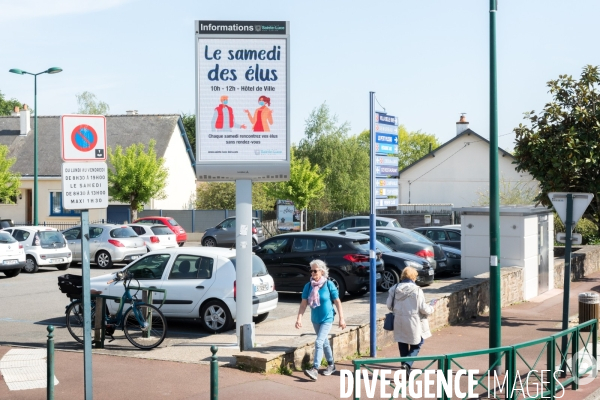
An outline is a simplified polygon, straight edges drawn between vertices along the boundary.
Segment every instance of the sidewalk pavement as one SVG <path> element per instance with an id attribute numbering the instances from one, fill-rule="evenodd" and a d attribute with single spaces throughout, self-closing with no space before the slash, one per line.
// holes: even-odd
<path id="1" fill-rule="evenodd" d="M 143 352 L 144 358 L 139 357 L 140 351 L 129 351 L 130 356 L 115 356 L 93 352 L 93 387 L 94 399 L 125 399 L 132 400 L 152 398 L 187 399 L 208 399 L 210 394 L 210 367 L 205 363 L 178 362 L 153 359 L 153 352 Z M 219 399 L 237 399 L 241 397 L 245 400 L 260 399 L 340 399 L 340 375 L 320 376 L 317 382 L 308 381 L 302 372 L 294 372 L 290 375 L 251 373 L 224 366 L 219 369 Z M 561 330 L 563 290 L 553 290 L 526 302 L 502 309 L 502 345 L 509 345 L 547 336 Z M 426 340 L 420 355 L 446 354 L 488 348 L 488 317 L 482 316 L 462 324 L 446 327 L 434 333 L 432 337 Z M 84 399 L 83 353 L 79 351 L 55 351 L 55 375 L 59 382 L 55 387 L 55 399 Z M 578 313 L 578 293 L 600 290 L 600 271 L 571 285 L 570 316 Z M 10 391 L 3 379 L 0 383 L 0 399 L 13 400 L 38 400 L 46 398 L 46 389 L 35 389 Z M 600 379 L 596 379 L 576 391 L 565 388 L 563 400 L 600 399 Z M 397 347 L 393 345 L 378 350 L 378 357 L 399 357 Z M 351 360 L 338 360 L 336 364 L 338 370 L 346 369 L 353 370 Z M 12 348 L 7 346 L 0 346 L 0 359 Z M 184 351 L 186 346 L 179 346 L 178 353 Z M 297 334 L 291 327 L 288 335 Z M 164 354 L 156 354 L 163 359 Z"/>

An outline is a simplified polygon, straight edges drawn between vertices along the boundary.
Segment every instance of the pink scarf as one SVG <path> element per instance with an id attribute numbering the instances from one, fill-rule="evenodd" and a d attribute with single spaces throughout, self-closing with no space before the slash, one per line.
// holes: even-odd
<path id="1" fill-rule="evenodd" d="M 319 306 L 320 306 L 320 301 L 319 290 L 327 281 L 326 277 L 321 277 L 319 281 L 315 281 L 312 277 L 310 283 L 312 287 L 312 291 L 309 295 L 308 302 L 311 308 L 315 308 Z"/>

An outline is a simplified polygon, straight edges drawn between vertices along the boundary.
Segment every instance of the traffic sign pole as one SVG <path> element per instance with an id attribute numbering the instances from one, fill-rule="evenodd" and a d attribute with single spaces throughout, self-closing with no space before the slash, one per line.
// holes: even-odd
<path id="1" fill-rule="evenodd" d="M 370 299 L 370 357 L 377 357 L 376 340 L 376 252 L 376 234 L 375 230 L 376 200 L 376 190 L 375 185 L 376 181 L 375 172 L 375 143 L 376 143 L 374 127 L 374 92 L 370 92 L 370 128 L 371 132 L 370 159 L 370 183 L 370 247 L 369 267 L 370 277 L 369 283 Z"/>
<path id="2" fill-rule="evenodd" d="M 565 251 L 564 272 L 563 297 L 563 308 L 562 329 L 563 331 L 568 329 L 569 317 L 569 306 L 570 290 L 571 268 L 572 235 L 573 221 L 573 194 L 568 192 L 567 196 L 566 219 L 565 223 L 566 235 Z M 566 378 L 566 365 L 567 343 L 567 335 L 562 337 L 562 352 L 563 356 L 561 366 L 562 371 L 561 376 Z"/>

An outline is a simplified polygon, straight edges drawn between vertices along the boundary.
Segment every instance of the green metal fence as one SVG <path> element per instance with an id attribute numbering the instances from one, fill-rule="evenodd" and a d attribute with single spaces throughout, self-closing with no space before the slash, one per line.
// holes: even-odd
<path id="1" fill-rule="evenodd" d="M 473 391 L 477 398 L 498 398 L 514 400 L 536 398 L 562 398 L 562 391 L 569 386 L 576 391 L 581 384 L 585 384 L 597 376 L 597 328 L 598 320 L 594 319 L 571 328 L 546 337 L 510 346 L 442 355 L 380 359 L 362 359 L 353 361 L 354 367 L 353 379 L 356 384 L 356 374 L 367 375 L 373 384 L 386 385 L 391 392 L 390 398 L 426 398 L 411 396 L 406 385 L 401 385 L 397 388 L 398 381 L 381 379 L 377 372 L 382 369 L 398 371 L 402 362 L 414 361 L 412 376 L 415 383 L 419 381 L 422 389 L 427 383 L 427 374 L 431 380 L 431 369 L 449 379 L 453 376 L 450 371 L 465 370 L 479 370 Z M 442 388 L 440 396 L 434 398 L 445 400 L 451 398 L 469 398 L 467 397 L 448 397 Z M 354 385 L 354 399 L 360 399 L 361 391 Z M 489 366 L 490 354 L 496 354 L 496 362 Z M 562 349 L 562 337 L 567 337 L 567 347 Z M 467 383 L 465 378 L 460 381 L 461 388 L 466 388 Z M 437 382 L 433 390 L 437 394 Z"/>

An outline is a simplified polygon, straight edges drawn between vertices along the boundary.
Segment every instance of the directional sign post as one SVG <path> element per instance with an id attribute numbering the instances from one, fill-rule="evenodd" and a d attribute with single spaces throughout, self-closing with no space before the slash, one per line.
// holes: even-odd
<path id="1" fill-rule="evenodd" d="M 562 330 L 568 329 L 568 323 L 571 270 L 572 231 L 572 229 L 584 213 L 593 198 L 593 194 L 586 193 L 552 192 L 548 194 L 554 207 L 565 226 L 566 231 L 565 240 L 564 284 L 563 285 L 563 307 Z M 563 354 L 567 354 L 567 337 L 564 336 L 562 342 L 562 350 Z M 566 376 L 566 358 L 564 358 L 561 366 L 562 372 L 562 377 Z"/>

